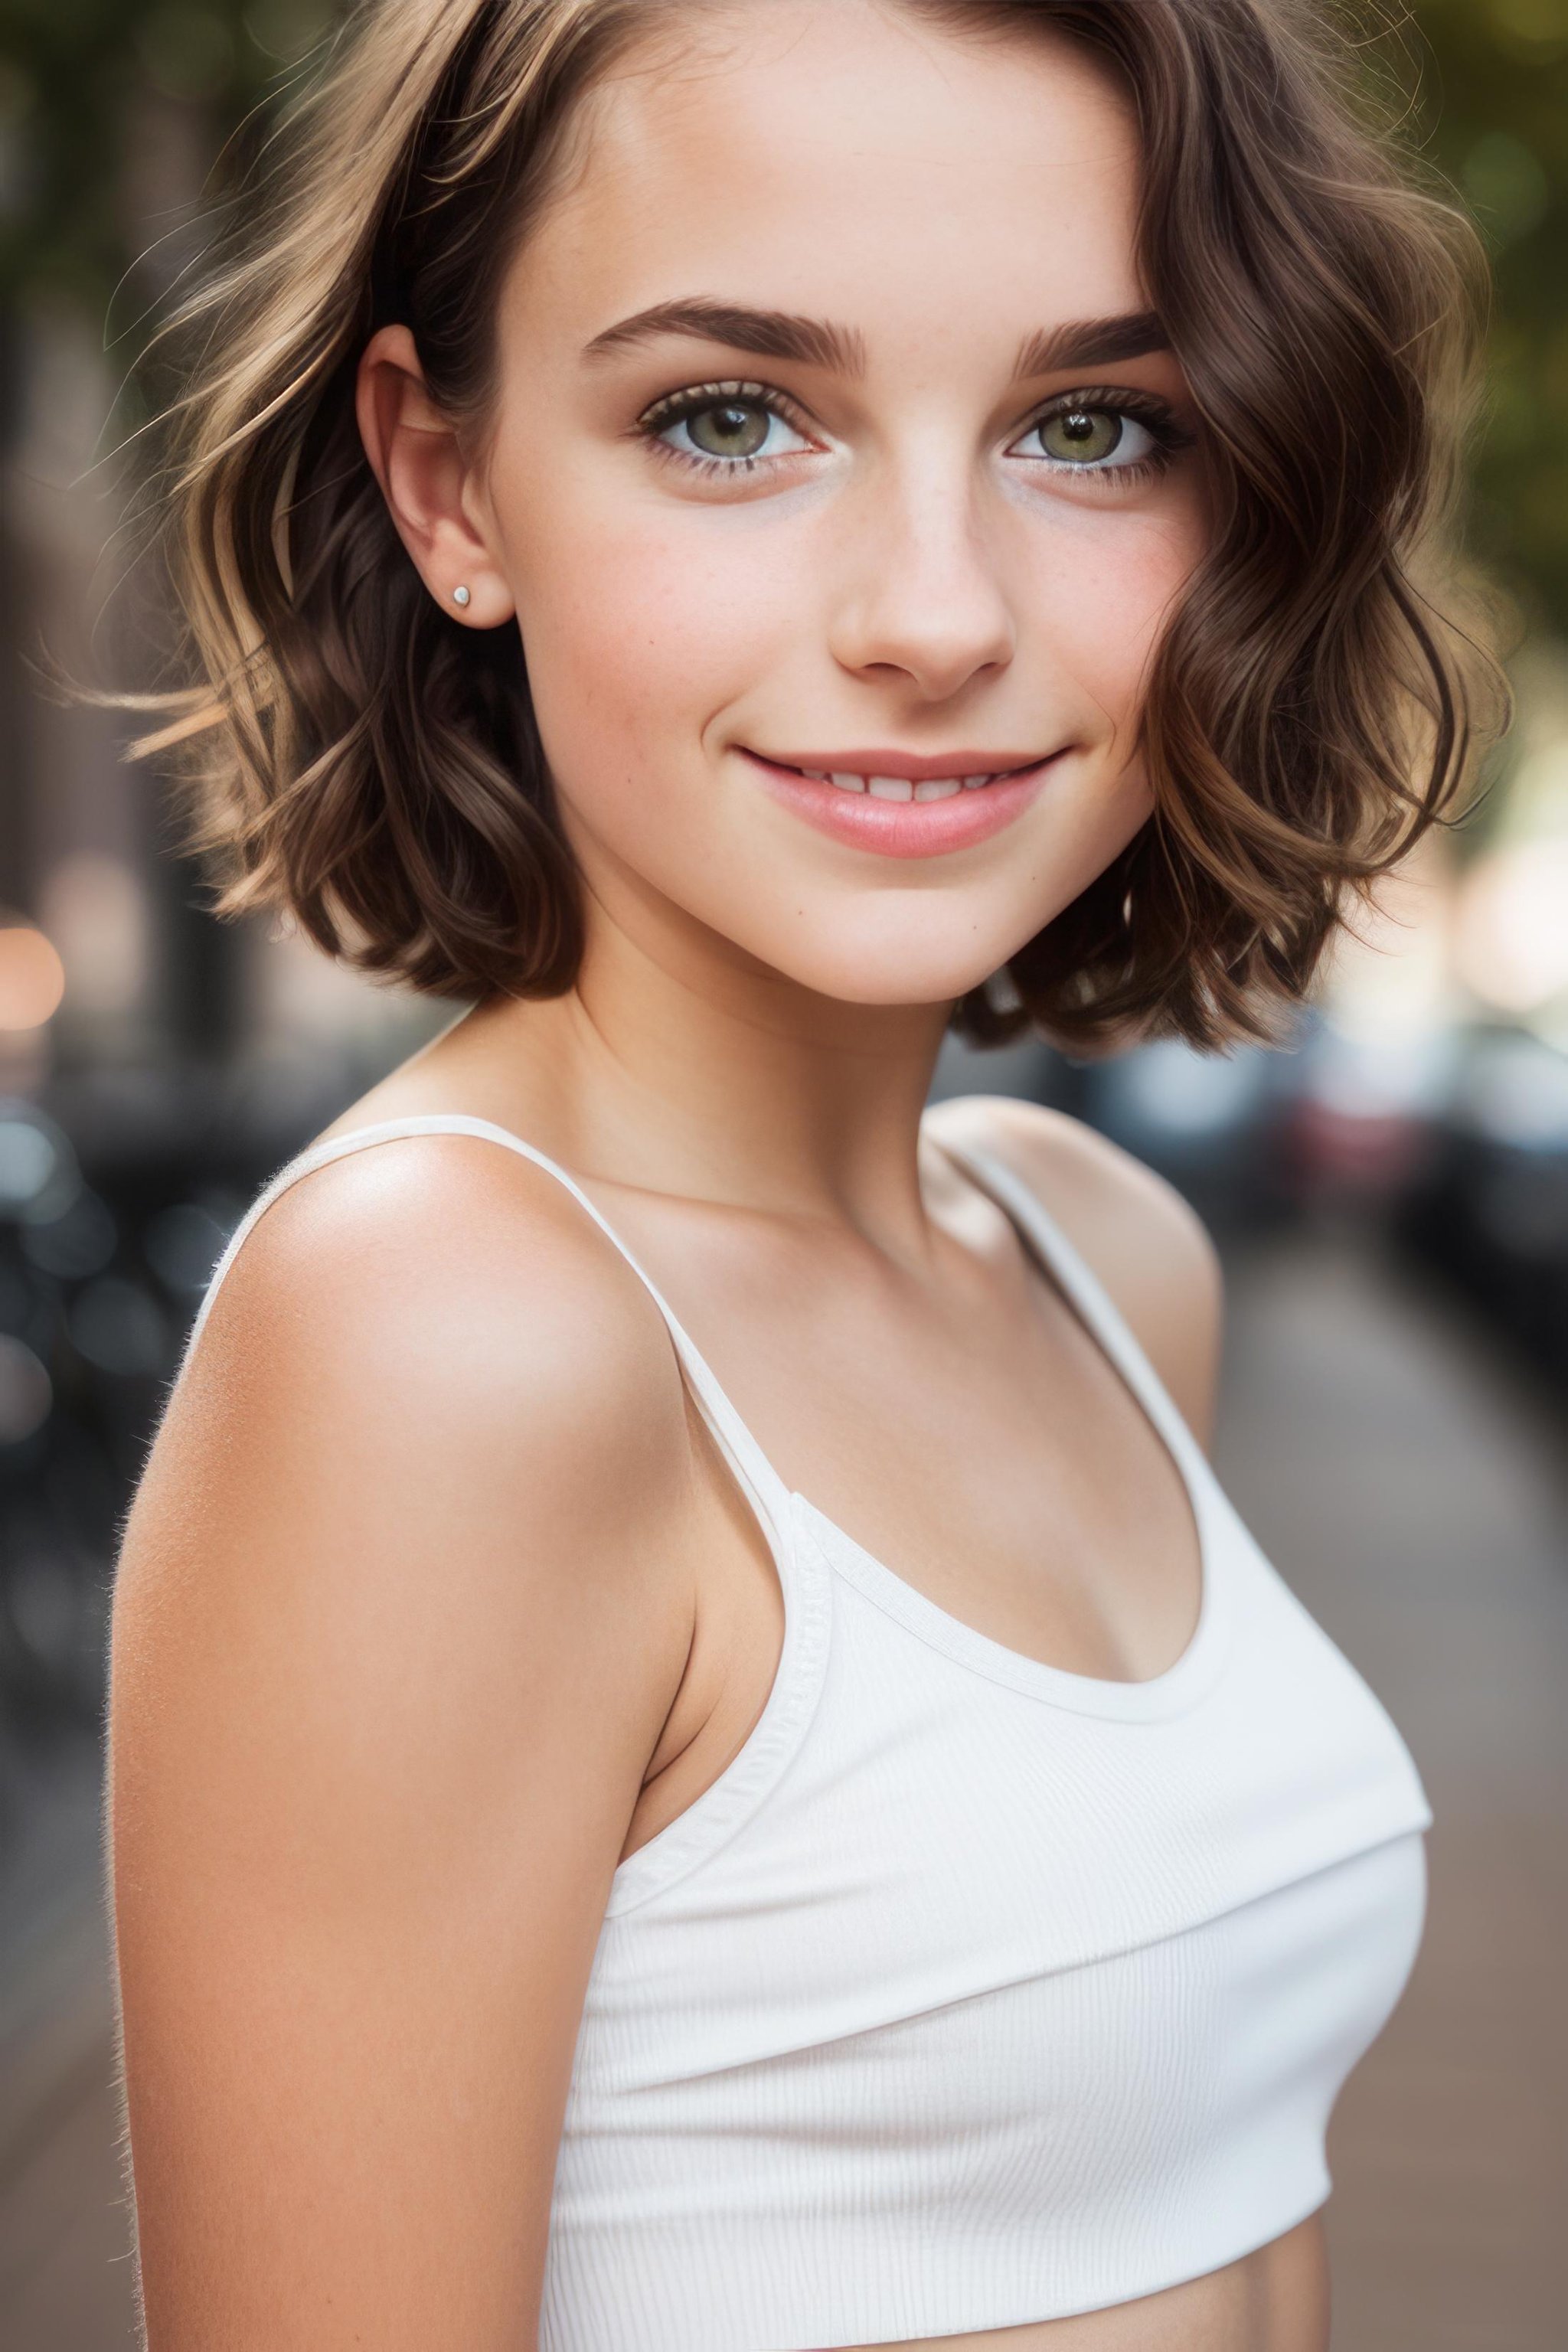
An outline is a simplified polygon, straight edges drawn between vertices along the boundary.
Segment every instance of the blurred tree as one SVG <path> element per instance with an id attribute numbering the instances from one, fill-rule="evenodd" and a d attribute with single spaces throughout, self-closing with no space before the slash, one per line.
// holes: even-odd
<path id="1" fill-rule="evenodd" d="M 96 404 L 111 397 L 80 363 L 81 323 L 106 345 L 109 383 L 127 373 L 167 292 L 200 257 L 213 161 L 230 141 L 240 162 L 287 99 L 295 66 L 330 22 L 327 0 L 0 0 L 0 452 L 37 422 L 37 401 L 58 395 L 63 350 L 73 378 Z M 165 854 L 149 859 L 143 878 L 157 943 L 154 1023 L 163 1041 L 195 1062 L 221 1061 L 236 1040 L 242 1011 L 241 941 L 207 917 L 202 874 L 168 837 L 168 812 L 153 777 L 103 778 L 98 796 L 106 806 L 133 795 Z M 36 614 L 40 546 L 18 538 L 10 511 L 0 515 L 0 615 L 14 620 L 0 642 L 0 898 L 32 906 L 47 878 L 35 820 L 40 802 L 36 682 L 13 649 L 26 642 L 19 616 Z M 127 437 L 173 387 L 163 367 L 132 373 L 98 442 L 99 454 Z M 101 509 L 106 531 L 134 506 L 140 446 L 132 445 Z M 120 600 L 112 618 L 122 636 L 151 625 L 153 610 L 145 598 Z M 64 495 L 47 507 L 47 525 L 75 563 Z M 140 658 L 112 662 L 116 679 L 139 674 Z M 74 444 L 65 471 L 91 455 Z"/>
<path id="2" fill-rule="evenodd" d="M 100 318 L 121 275 L 165 224 L 139 219 L 125 196 L 139 105 L 158 100 L 197 111 L 209 132 L 209 151 L 287 80 L 287 69 L 308 51 L 333 12 L 328 0 L 0 0 L 0 301 L 14 303 L 39 291 L 77 299 Z"/>
<path id="3" fill-rule="evenodd" d="M 1568 637 L 1568 0 L 1421 0 L 1413 16 L 1420 38 L 1408 47 L 1422 69 L 1417 114 L 1428 152 L 1474 212 L 1491 251 L 1497 284 L 1489 411 L 1478 458 L 1473 536 L 1479 552 L 1521 594 L 1529 620 Z"/>

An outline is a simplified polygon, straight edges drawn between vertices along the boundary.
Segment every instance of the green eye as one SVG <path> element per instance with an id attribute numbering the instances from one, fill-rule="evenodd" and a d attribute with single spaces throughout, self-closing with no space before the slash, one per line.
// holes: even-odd
<path id="1" fill-rule="evenodd" d="M 695 410 L 682 421 L 690 443 L 701 454 L 721 458 L 742 459 L 757 455 L 766 443 L 774 417 L 763 408 L 737 402 L 727 402 Z"/>
<path id="2" fill-rule="evenodd" d="M 1064 395 L 1061 404 L 1037 419 L 1006 454 L 1033 460 L 1063 479 L 1072 475 L 1127 486 L 1150 478 L 1168 467 L 1177 451 L 1191 445 L 1192 436 L 1177 425 L 1161 403 L 1144 417 L 1130 400 L 1103 392 Z"/>
<path id="3" fill-rule="evenodd" d="M 686 465 L 718 479 L 728 472 L 742 478 L 754 467 L 807 453 L 815 445 L 790 419 L 788 398 L 769 386 L 744 380 L 691 385 L 655 402 L 637 420 L 637 431 Z"/>
<path id="4" fill-rule="evenodd" d="M 1042 447 L 1049 457 L 1068 463 L 1087 464 L 1100 462 L 1116 453 L 1124 436 L 1124 420 L 1113 411 L 1072 408 L 1052 414 L 1037 427 Z"/>

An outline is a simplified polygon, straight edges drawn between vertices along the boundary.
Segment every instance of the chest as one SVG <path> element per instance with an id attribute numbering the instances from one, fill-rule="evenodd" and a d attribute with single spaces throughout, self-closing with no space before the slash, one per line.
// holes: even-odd
<path id="1" fill-rule="evenodd" d="M 953 1279 L 912 1279 L 873 1254 L 780 1244 L 688 1260 L 684 1320 L 763 1451 L 785 1482 L 932 1599 L 1005 1644 L 1077 1673 L 1136 1680 L 1162 1672 L 1192 1637 L 1202 1577 L 1191 1504 L 1180 1468 L 1138 1399 L 1062 1293 L 1002 1230 L 982 1250 L 972 1238 Z M 747 1529 L 735 1536 L 716 1511 L 695 1538 L 713 1621 L 734 1614 L 726 1587 L 749 1584 Z M 746 1678 L 741 1654 L 727 1664 Z"/>
<path id="2" fill-rule="evenodd" d="M 1328 2085 L 1376 2030 L 1406 1975 L 1421 1927 L 1424 1795 L 1404 1744 L 1372 1693 L 1217 1507 L 1208 1525 L 1211 1579 L 1200 1635 L 1172 1672 L 1143 1686 L 1079 1681 L 996 1646 L 945 1615 L 796 1504 L 790 1559 L 793 1639 L 768 1717 L 692 1826 L 627 1866 L 600 1956 L 603 2000 L 646 2011 L 650 2065 L 671 2085 L 745 2067 L 762 2094 L 795 2097 L 802 2067 L 823 2072 L 826 2116 L 863 2123 L 868 2101 L 892 2135 L 917 2111 L 940 2136 L 1053 2133 L 1052 2118 L 1106 2115 L 1105 2085 L 1126 2087 L 1113 2109 L 1131 2128 L 1173 2112 L 1204 2121 L 1226 2084 L 1243 2103 L 1263 2072 L 1299 2084 L 1300 2034 L 1310 2011 L 1313 2078 Z M 1175 2052 L 1205 2054 L 1173 2110 L 1167 2073 Z"/>
<path id="3" fill-rule="evenodd" d="M 1064 1297 L 1028 1265 L 1004 1258 L 984 1292 L 952 1303 L 857 1265 L 770 1267 L 751 1254 L 733 1265 L 729 1286 L 694 1285 L 702 1350 L 784 1482 L 917 1591 L 985 1638 L 1073 1675 L 1140 1682 L 1163 1672 L 1188 1646 L 1198 1621 L 1203 1579 L 1200 1539 L 1184 1476 L 1141 1404 Z M 690 1434 L 705 1471 L 694 1490 L 689 1549 L 698 1601 L 691 1654 L 628 1831 L 627 1853 L 658 1833 L 721 1775 L 762 1714 L 784 1639 L 783 1601 L 767 1547 L 693 1406 Z"/>
<path id="4" fill-rule="evenodd" d="M 1397 2000 L 1421 1930 L 1425 1799 L 1402 1742 L 1369 1690 L 1264 1562 L 1215 1489 L 1198 1484 L 1206 1565 L 1204 1622 L 1187 1654 L 1151 1685 L 1086 1682 L 988 1643 L 792 1498 L 779 1550 L 789 1620 L 777 1683 L 745 1748 L 699 1807 L 618 1872 L 587 1995 L 552 2215 L 559 2276 L 600 2275 L 631 2229 L 667 2252 L 677 2301 L 716 2227 L 738 2280 L 766 2279 L 766 2322 L 721 2315 L 710 2341 L 830 2341 L 813 2281 L 873 2280 L 879 2324 L 841 2342 L 942 2337 L 976 2316 L 1080 2313 L 1215 2269 L 1321 2203 L 1323 2129 L 1341 2081 Z M 685 2312 L 668 2341 L 699 2340 Z M 943 2286 L 963 2276 L 963 2311 Z M 828 2243 L 826 2269 L 801 2260 Z"/>

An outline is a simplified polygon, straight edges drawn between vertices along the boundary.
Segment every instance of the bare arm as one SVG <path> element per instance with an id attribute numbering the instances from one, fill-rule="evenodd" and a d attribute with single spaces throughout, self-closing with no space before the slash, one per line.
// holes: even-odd
<path id="1" fill-rule="evenodd" d="M 585 1982 L 626 1824 L 687 1658 L 692 1615 L 680 1562 L 689 1464 L 679 1377 L 661 1323 L 633 1276 L 547 1179 L 480 1143 L 442 1137 L 364 1153 L 317 1171 L 271 1206 L 239 1255 L 164 1422 L 129 1523 L 115 1598 L 110 1710 L 112 1876 L 140 2254 L 150 2352 L 525 2351 L 534 2344 L 554 2158 Z"/>
<path id="2" fill-rule="evenodd" d="M 997 1097 L 972 1097 L 939 1105 L 929 1117 L 935 1130 L 996 1154 L 1035 1192 L 1100 1279 L 1131 1326 L 1189 1426 L 1205 1447 L 1212 1438 L 1222 1334 L 1223 1290 L 1217 1255 L 1200 1219 L 1168 1182 L 1084 1124 L 1040 1106 Z"/>

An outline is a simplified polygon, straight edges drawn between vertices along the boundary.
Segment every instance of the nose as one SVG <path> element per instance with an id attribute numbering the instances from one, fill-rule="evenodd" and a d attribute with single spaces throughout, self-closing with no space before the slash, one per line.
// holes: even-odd
<path id="1" fill-rule="evenodd" d="M 844 584 L 830 627 L 830 650 L 842 667 L 855 674 L 912 687 L 921 699 L 933 703 L 952 698 L 982 674 L 1006 667 L 1016 646 L 1015 617 L 1002 578 L 983 534 L 971 480 L 928 452 L 894 478 L 867 484 L 855 521 Z"/>

